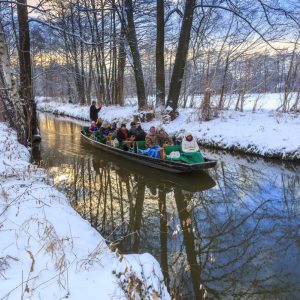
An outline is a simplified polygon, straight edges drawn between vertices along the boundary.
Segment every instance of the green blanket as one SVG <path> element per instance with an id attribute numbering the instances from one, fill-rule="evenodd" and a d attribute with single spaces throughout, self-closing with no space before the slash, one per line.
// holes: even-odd
<path id="1" fill-rule="evenodd" d="M 181 161 L 185 163 L 190 164 L 200 163 L 204 162 L 204 158 L 200 152 L 187 153 L 181 152 L 179 158 L 170 158 L 169 154 L 168 156 L 167 154 L 166 158 L 173 161 Z"/>

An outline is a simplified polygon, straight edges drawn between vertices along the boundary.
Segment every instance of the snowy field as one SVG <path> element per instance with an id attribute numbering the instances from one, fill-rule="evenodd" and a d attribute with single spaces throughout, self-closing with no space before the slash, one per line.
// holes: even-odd
<path id="1" fill-rule="evenodd" d="M 276 108 L 281 104 L 282 99 L 281 94 L 266 94 L 264 95 L 250 95 L 246 96 L 245 109 L 243 113 L 232 110 L 227 110 L 222 112 L 219 117 L 207 122 L 203 122 L 199 121 L 198 112 L 198 108 L 191 108 L 179 109 L 180 116 L 169 124 L 162 124 L 162 119 L 158 116 L 155 120 L 143 124 L 143 128 L 147 130 L 152 126 L 163 126 L 169 134 L 182 137 L 185 131 L 191 131 L 201 145 L 214 147 L 229 150 L 241 151 L 250 154 L 255 154 L 267 157 L 279 158 L 289 160 L 300 161 L 300 114 L 284 113 L 276 112 Z M 55 102 L 47 102 L 38 101 L 38 110 L 72 117 L 83 120 L 89 120 L 89 107 L 70 104 L 63 104 Z M 132 120 L 133 114 L 137 114 L 137 108 L 134 104 L 123 107 L 113 106 L 103 107 L 99 114 L 101 118 L 110 122 L 113 121 L 125 122 L 129 125 Z M 253 104 L 257 99 L 259 97 L 257 104 L 257 111 L 253 113 L 252 110 Z"/>
<path id="2" fill-rule="evenodd" d="M 0 250 L 0 299 L 72 299 L 129 299 L 170 299 L 162 280 L 162 276 L 158 262 L 149 254 L 135 255 L 123 255 L 117 251 L 112 251 L 112 245 L 107 246 L 106 240 L 71 208 L 65 196 L 53 187 L 51 180 L 43 169 L 38 168 L 29 163 L 29 153 L 26 148 L 18 143 L 15 132 L 0 122 L 0 235 L 1 239 Z"/>
<path id="3" fill-rule="evenodd" d="M 245 111 L 252 111 L 254 106 L 256 107 L 256 110 L 275 110 L 282 106 L 284 99 L 284 93 L 255 93 L 250 94 L 244 94 L 244 102 L 243 106 Z M 204 95 L 195 95 L 193 96 L 188 96 L 186 100 L 185 106 L 186 108 L 193 107 L 199 107 L 201 104 Z M 224 96 L 224 105 L 226 109 L 234 109 L 237 100 L 239 96 L 238 94 L 230 94 Z M 39 96 L 35 98 L 37 102 L 67 102 L 67 100 L 61 101 L 63 100 L 59 98 L 43 97 Z M 129 106 L 133 107 L 137 106 L 137 97 L 125 97 L 125 106 Z M 294 104 L 298 96 L 297 93 L 289 93 L 288 97 L 290 105 L 288 107 Z M 213 104 L 217 104 L 221 95 L 212 94 L 211 100 Z M 155 106 L 155 96 L 148 96 L 148 106 Z M 183 99 L 178 105 L 183 107 Z"/>

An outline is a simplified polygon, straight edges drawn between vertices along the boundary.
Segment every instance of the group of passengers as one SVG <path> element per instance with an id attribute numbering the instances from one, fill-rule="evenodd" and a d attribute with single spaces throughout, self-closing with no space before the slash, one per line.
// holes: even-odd
<path id="1" fill-rule="evenodd" d="M 90 114 L 91 124 L 88 128 L 88 130 L 92 136 L 96 136 L 102 141 L 114 147 L 118 147 L 126 151 L 135 147 L 137 152 L 140 153 L 158 158 L 165 158 L 164 147 L 167 146 L 171 146 L 177 143 L 172 141 L 166 131 L 161 127 L 156 128 L 152 125 L 147 135 L 142 128 L 140 122 L 131 122 L 130 129 L 126 129 L 126 124 L 119 125 L 115 122 L 111 124 L 98 118 L 98 114 L 102 107 L 100 102 L 98 109 L 96 106 L 96 101 L 93 101 L 90 110 Z M 203 161 L 203 157 L 200 153 L 198 144 L 190 132 L 186 132 L 183 138 L 180 149 L 184 153 L 181 155 L 179 151 L 172 151 L 167 159 L 189 159 L 192 163 L 191 159 L 197 158 L 198 160 Z M 145 150 L 138 149 L 137 144 L 144 141 L 145 146 Z"/>
<path id="2" fill-rule="evenodd" d="M 140 122 L 134 123 L 136 122 L 131 122 L 131 128 L 128 130 L 125 123 L 118 126 L 118 124 L 114 122 L 115 123 L 110 124 L 106 121 L 104 121 L 100 118 L 98 118 L 97 121 L 92 121 L 90 127 L 89 125 L 88 131 L 94 135 L 97 131 L 98 132 L 98 136 L 102 138 L 112 137 L 117 139 L 120 142 L 126 141 L 130 139 L 136 141 L 144 141 L 146 135 L 145 131 L 141 128 L 141 126 Z"/>
<path id="3" fill-rule="evenodd" d="M 174 144 L 172 140 L 164 129 L 165 128 L 159 127 L 151 126 L 148 133 L 143 130 L 140 122 L 131 122 L 130 129 L 127 129 L 126 124 L 119 125 L 116 123 L 109 124 L 107 121 L 103 121 L 100 117 L 96 121 L 92 121 L 88 129 L 88 130 L 92 135 L 96 135 L 100 138 L 104 139 L 111 145 L 115 147 L 125 142 L 124 150 L 128 150 L 128 145 L 132 145 L 136 142 L 141 141 L 145 141 L 145 148 L 148 149 L 153 148 L 157 149 L 166 146 Z M 186 153 L 196 152 L 199 151 L 199 147 L 196 141 L 190 132 L 186 132 L 182 141 L 181 146 L 182 151 Z"/>

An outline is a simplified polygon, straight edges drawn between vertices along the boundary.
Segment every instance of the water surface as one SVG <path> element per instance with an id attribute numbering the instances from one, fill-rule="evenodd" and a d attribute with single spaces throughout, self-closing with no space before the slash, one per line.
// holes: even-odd
<path id="1" fill-rule="evenodd" d="M 205 292 L 209 299 L 298 299 L 300 283 L 300 215 L 300 166 L 295 164 L 286 164 L 268 161 L 252 156 L 234 156 L 229 153 L 205 151 L 206 155 L 219 160 L 218 166 L 208 172 L 185 175 L 170 174 L 124 160 L 103 152 L 82 140 L 79 134 L 81 126 L 67 119 L 59 119 L 50 115 L 40 114 L 40 127 L 43 140 L 39 150 L 35 148 L 33 160 L 47 169 L 53 176 L 55 184 L 67 194 L 73 207 L 86 219 L 110 242 L 125 253 L 137 253 L 150 252 L 160 263 L 170 293 L 177 299 L 202 299 Z"/>

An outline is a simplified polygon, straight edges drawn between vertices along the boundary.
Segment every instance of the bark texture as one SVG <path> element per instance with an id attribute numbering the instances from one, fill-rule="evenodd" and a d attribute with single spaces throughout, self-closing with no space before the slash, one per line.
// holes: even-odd
<path id="1" fill-rule="evenodd" d="M 25 118 L 28 122 L 26 127 L 27 129 L 27 139 L 32 141 L 32 136 L 37 133 L 38 123 L 37 124 L 36 104 L 33 97 L 32 78 L 31 66 L 30 47 L 30 40 L 28 19 L 27 0 L 17 0 L 21 5 L 18 4 L 17 7 L 19 30 L 19 56 L 20 78 L 20 87 L 19 91 L 20 97 L 23 102 L 25 106 L 24 112 Z"/>
<path id="2" fill-rule="evenodd" d="M 126 61 L 125 42 L 124 43 L 125 34 L 123 26 L 122 26 L 119 46 L 118 61 L 117 79 L 116 86 L 116 98 L 117 104 L 121 105 L 122 107 L 124 104 L 124 76 Z"/>
<path id="3" fill-rule="evenodd" d="M 23 103 L 20 98 L 17 90 L 16 83 L 13 76 L 7 49 L 3 27 L 0 22 L 0 101 L 3 106 L 2 112 L 3 120 L 8 121 L 11 127 L 16 129 L 19 143 L 26 145 L 27 141 L 27 124 L 24 113 L 25 109 L 24 101 Z"/>
<path id="4" fill-rule="evenodd" d="M 142 68 L 140 53 L 138 48 L 138 44 L 137 39 L 133 14 L 133 5 L 132 0 L 125 0 L 125 4 L 127 20 L 127 31 L 126 33 L 133 61 L 133 66 L 137 92 L 138 104 L 139 109 L 142 110 L 146 108 L 147 106 L 144 78 Z"/>
<path id="5" fill-rule="evenodd" d="M 194 9 L 195 7 L 195 0 L 186 0 L 183 19 L 180 34 L 174 65 L 170 84 L 167 105 L 171 106 L 173 110 L 174 114 L 174 119 L 175 115 L 176 108 L 177 110 L 180 93 L 183 76 L 186 63 L 192 26 Z"/>
<path id="6" fill-rule="evenodd" d="M 156 106 L 159 107 L 159 106 L 163 107 L 165 104 L 165 82 L 164 59 L 164 0 L 157 0 L 157 27 L 156 50 Z"/>

